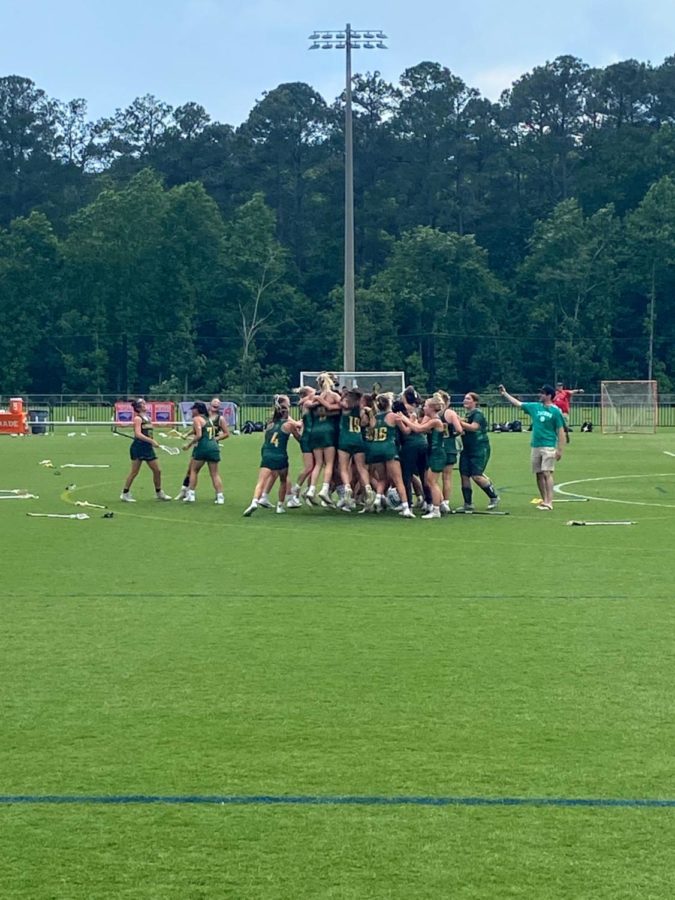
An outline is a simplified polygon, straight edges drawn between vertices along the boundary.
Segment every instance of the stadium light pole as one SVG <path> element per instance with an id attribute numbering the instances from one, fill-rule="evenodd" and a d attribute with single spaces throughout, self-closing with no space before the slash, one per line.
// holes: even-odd
<path id="1" fill-rule="evenodd" d="M 311 42 L 309 49 L 338 50 L 344 49 L 346 58 L 345 107 L 345 192 L 344 215 L 345 232 L 344 245 L 344 344 L 343 367 L 344 371 L 356 371 L 355 346 L 354 222 L 353 177 L 352 89 L 351 49 L 388 49 L 383 42 L 387 37 L 380 29 L 361 29 L 354 31 L 348 22 L 344 30 L 315 31 L 308 37 Z"/>

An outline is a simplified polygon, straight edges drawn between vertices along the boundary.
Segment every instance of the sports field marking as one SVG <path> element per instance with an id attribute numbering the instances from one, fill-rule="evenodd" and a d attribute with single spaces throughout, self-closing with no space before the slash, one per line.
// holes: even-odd
<path id="1" fill-rule="evenodd" d="M 666 455 L 673 457 L 675 457 L 675 452 L 665 450 L 662 452 Z"/>
<path id="2" fill-rule="evenodd" d="M 649 478 L 649 479 L 673 477 L 675 473 L 642 474 L 635 474 L 611 476 L 604 476 L 592 478 L 581 479 L 565 482 L 554 486 L 554 492 L 566 496 L 586 497 L 586 499 L 603 502 L 616 503 L 668 509 L 675 509 L 675 504 L 656 503 L 645 501 L 638 501 L 604 497 L 600 496 L 592 496 L 569 492 L 562 489 L 570 486 L 590 483 L 631 479 Z"/>
<path id="3" fill-rule="evenodd" d="M 12 795 L 0 795 L 0 805 L 244 805 L 361 806 L 428 806 L 435 807 L 458 806 L 561 807 L 603 808 L 612 807 L 637 808 L 675 808 L 675 799 L 645 798 L 505 797 L 457 796 L 421 796 L 301 795 L 264 795 Z"/>

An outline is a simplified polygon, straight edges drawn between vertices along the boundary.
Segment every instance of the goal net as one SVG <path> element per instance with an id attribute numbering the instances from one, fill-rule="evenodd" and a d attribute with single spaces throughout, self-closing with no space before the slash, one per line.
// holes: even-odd
<path id="1" fill-rule="evenodd" d="M 371 392 L 374 388 L 378 393 L 391 391 L 397 395 L 405 389 L 405 373 L 401 371 L 389 371 L 385 372 L 371 371 L 355 371 L 353 372 L 332 372 L 337 387 L 357 387 L 364 392 Z M 301 371 L 300 376 L 300 385 L 316 386 L 316 379 L 320 372 Z"/>
<path id="2" fill-rule="evenodd" d="M 603 433 L 654 433 L 658 423 L 657 387 L 656 381 L 601 381 L 601 425 Z"/>

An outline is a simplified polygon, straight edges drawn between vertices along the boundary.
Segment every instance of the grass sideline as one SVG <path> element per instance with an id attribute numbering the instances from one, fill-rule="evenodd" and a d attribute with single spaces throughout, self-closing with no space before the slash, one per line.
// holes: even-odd
<path id="1" fill-rule="evenodd" d="M 556 477 L 594 500 L 558 505 L 552 514 L 536 511 L 526 434 L 493 435 L 491 470 L 509 517 L 454 517 L 437 522 L 403 521 L 396 516 L 353 516 L 305 508 L 280 516 L 264 511 L 241 518 L 256 479 L 261 435 L 234 437 L 222 447 L 226 506 L 216 507 L 204 472 L 195 505 L 155 503 L 149 472 L 140 472 L 133 507 L 117 499 L 128 467 L 128 443 L 107 432 L 0 439 L 3 489 L 25 488 L 41 499 L 0 503 L 3 574 L 0 644 L 0 796 L 56 796 L 437 797 L 639 800 L 674 799 L 672 667 L 672 551 L 675 498 L 675 433 L 645 437 L 574 434 Z M 268 803 L 96 805 L 4 802 L 0 807 L 0 893 L 13 898 L 206 898 L 671 897 L 674 872 L 675 809 L 550 806 L 282 805 Z M 76 499 L 109 506 L 113 520 L 91 508 L 89 521 L 30 519 L 26 511 L 74 512 Z M 177 493 L 187 458 L 160 455 L 167 491 Z M 565 528 L 570 518 L 633 519 L 633 528 Z M 107 469 L 48 469 L 37 464 L 43 460 L 111 466 Z"/>

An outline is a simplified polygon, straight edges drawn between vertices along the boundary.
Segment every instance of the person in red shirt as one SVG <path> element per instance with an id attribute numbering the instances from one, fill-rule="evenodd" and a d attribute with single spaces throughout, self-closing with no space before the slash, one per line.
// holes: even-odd
<path id="1" fill-rule="evenodd" d="M 556 384 L 556 390 L 553 402 L 560 410 L 563 415 L 565 426 L 566 442 L 570 443 L 568 420 L 570 409 L 571 397 L 576 394 L 580 394 L 584 393 L 583 389 L 566 389 L 561 381 Z"/>

